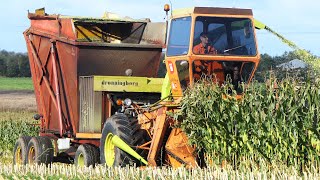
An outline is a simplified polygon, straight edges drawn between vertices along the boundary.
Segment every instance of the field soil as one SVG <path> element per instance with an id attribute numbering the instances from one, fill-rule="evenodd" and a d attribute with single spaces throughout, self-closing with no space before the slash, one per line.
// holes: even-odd
<path id="1" fill-rule="evenodd" d="M 36 111 L 37 109 L 35 96 L 33 91 L 27 90 L 0 90 L 0 111 Z"/>

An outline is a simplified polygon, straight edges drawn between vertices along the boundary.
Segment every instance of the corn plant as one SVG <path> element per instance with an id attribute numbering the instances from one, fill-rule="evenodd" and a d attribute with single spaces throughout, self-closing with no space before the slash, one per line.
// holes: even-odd
<path id="1" fill-rule="evenodd" d="M 217 163 L 224 161 L 231 162 L 235 165 L 240 165 L 245 160 L 249 160 L 254 164 L 258 164 L 263 161 L 267 161 L 270 165 L 279 163 L 291 166 L 296 166 L 303 167 L 308 164 L 318 164 L 320 152 L 320 139 L 318 118 L 320 114 L 320 82 L 307 82 L 303 84 L 299 84 L 294 79 L 288 78 L 283 80 L 276 86 L 272 83 L 264 85 L 258 85 L 254 82 L 244 90 L 244 93 L 241 99 L 236 99 L 236 91 L 231 91 L 233 84 L 227 83 L 220 87 L 212 82 L 202 81 L 196 84 L 191 88 L 186 91 L 181 104 L 181 110 L 179 116 L 183 119 L 179 124 L 182 129 L 187 133 L 191 144 L 195 145 L 200 149 L 205 150 L 206 154 L 210 157 Z"/>
<path id="2" fill-rule="evenodd" d="M 35 136 L 38 134 L 38 127 L 31 124 L 35 123 L 39 123 L 38 122 L 34 122 L 32 121 L 32 117 L 33 113 L 27 112 L 0 112 L 0 162 L 11 160 L 12 160 L 12 154 L 13 148 L 17 139 L 22 135 Z"/>

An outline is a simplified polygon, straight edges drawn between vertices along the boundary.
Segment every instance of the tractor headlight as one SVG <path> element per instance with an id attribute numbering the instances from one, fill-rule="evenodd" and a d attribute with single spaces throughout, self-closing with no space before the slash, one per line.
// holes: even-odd
<path id="1" fill-rule="evenodd" d="M 124 105 L 129 106 L 133 105 L 132 104 L 132 100 L 128 98 L 127 97 L 124 101 Z"/>

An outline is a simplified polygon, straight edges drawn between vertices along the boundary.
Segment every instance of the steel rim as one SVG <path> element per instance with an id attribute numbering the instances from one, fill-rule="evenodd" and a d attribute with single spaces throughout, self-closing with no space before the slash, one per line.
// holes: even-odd
<path id="1" fill-rule="evenodd" d="M 21 165 L 22 163 L 22 150 L 20 146 L 18 146 L 15 153 L 15 163 Z"/>
<path id="2" fill-rule="evenodd" d="M 112 144 L 112 140 L 113 134 L 111 133 L 109 133 L 106 138 L 104 146 L 104 151 L 105 159 L 107 166 L 111 167 L 112 166 L 113 166 L 115 159 L 115 147 L 113 143 Z"/>
<path id="3" fill-rule="evenodd" d="M 32 145 L 32 147 L 30 147 L 28 154 L 28 162 L 29 164 L 33 164 L 35 159 L 35 149 Z"/>
<path id="4" fill-rule="evenodd" d="M 84 157 L 84 156 L 81 152 L 78 156 L 77 165 L 81 167 L 84 167 L 85 165 L 84 160 L 85 162 Z"/>

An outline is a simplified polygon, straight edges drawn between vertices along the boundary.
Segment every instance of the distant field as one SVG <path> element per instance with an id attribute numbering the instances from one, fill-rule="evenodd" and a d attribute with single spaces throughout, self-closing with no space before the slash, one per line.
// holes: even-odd
<path id="1" fill-rule="evenodd" d="M 32 79 L 30 78 L 16 78 L 0 77 L 0 90 L 33 90 L 33 86 Z"/>

